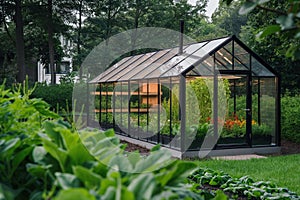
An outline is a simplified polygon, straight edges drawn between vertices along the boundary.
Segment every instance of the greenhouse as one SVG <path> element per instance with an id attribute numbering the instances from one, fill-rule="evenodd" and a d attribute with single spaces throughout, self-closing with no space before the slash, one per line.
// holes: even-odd
<path id="1" fill-rule="evenodd" d="M 242 154 L 247 153 L 273 153 L 280 150 L 280 81 L 276 72 L 261 58 L 234 36 L 186 45 L 133 56 L 125 57 L 92 80 L 90 84 L 96 85 L 95 96 L 95 114 L 102 130 L 114 128 L 116 133 L 124 138 L 130 138 L 139 143 L 158 144 L 178 152 L 183 156 L 192 156 L 197 155 L 199 151 L 208 151 L 210 155 Z"/>

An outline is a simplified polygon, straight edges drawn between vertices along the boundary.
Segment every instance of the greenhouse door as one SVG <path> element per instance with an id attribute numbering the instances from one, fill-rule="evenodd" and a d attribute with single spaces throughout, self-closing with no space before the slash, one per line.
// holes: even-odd
<path id="1" fill-rule="evenodd" d="M 227 95 L 227 111 L 226 113 L 222 131 L 217 144 L 217 147 L 223 148 L 238 147 L 251 147 L 251 127 L 252 115 L 251 110 L 252 106 L 251 91 L 251 79 L 249 71 L 224 71 L 220 73 L 222 77 L 218 78 L 224 81 L 224 86 L 229 87 L 229 91 Z"/>

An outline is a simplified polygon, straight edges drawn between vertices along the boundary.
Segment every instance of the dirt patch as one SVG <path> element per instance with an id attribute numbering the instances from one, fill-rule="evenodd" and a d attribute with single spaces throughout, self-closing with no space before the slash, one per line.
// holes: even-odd
<path id="1" fill-rule="evenodd" d="M 125 149 L 125 151 L 132 152 L 137 151 L 142 154 L 147 154 L 151 151 L 150 150 L 146 148 L 139 145 L 133 144 L 123 140 L 121 140 L 121 144 L 122 143 L 127 145 Z"/>

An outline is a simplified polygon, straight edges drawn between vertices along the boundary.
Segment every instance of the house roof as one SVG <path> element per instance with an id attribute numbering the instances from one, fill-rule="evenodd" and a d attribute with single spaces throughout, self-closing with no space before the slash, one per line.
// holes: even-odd
<path id="1" fill-rule="evenodd" d="M 250 70 L 253 76 L 264 76 L 268 77 L 276 76 L 276 72 L 271 67 L 239 40 L 234 36 L 221 38 L 192 44 L 183 46 L 183 53 L 178 55 L 179 47 L 171 48 L 143 54 L 126 57 L 121 60 L 93 79 L 89 83 L 121 82 L 121 81 L 136 80 L 159 78 L 173 77 L 188 73 L 196 75 L 209 75 L 213 74 L 213 67 L 215 64 L 219 70 Z"/>

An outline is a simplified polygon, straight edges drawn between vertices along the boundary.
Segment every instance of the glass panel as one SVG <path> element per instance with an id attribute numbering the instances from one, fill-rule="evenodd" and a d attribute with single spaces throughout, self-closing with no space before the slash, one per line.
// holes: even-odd
<path id="1" fill-rule="evenodd" d="M 130 136 L 134 138 L 139 138 L 139 120 L 140 102 L 140 98 L 139 94 L 140 94 L 139 82 L 135 81 L 130 81 L 130 94 L 129 103 L 130 107 L 129 111 L 130 121 Z"/>
<path id="2" fill-rule="evenodd" d="M 159 102 L 161 90 L 161 86 L 159 85 L 158 84 L 158 80 L 153 80 L 149 80 L 149 81 L 147 85 L 143 85 L 142 91 L 148 91 L 147 99 L 142 100 L 146 102 L 147 100 L 149 109 L 148 114 L 148 131 L 147 136 L 148 134 L 147 140 L 151 142 L 157 143 L 158 141 L 158 134 L 160 126 L 160 106 Z"/>
<path id="3" fill-rule="evenodd" d="M 100 125 L 101 127 L 106 129 L 114 127 L 113 126 L 112 102 L 112 98 L 114 87 L 114 85 L 113 84 L 109 84 L 105 83 L 107 84 L 101 84 L 100 88 L 101 92 L 101 98 L 100 96 L 101 102 L 101 106 L 100 113 L 101 111 L 100 118 Z"/>
<path id="4" fill-rule="evenodd" d="M 104 77 L 105 77 L 113 71 L 119 68 L 124 64 L 125 66 L 125 63 L 130 61 L 131 60 L 129 59 L 133 57 L 126 57 L 124 58 L 123 59 L 112 66 L 99 75 L 90 82 L 103 82 L 102 79 Z"/>
<path id="5" fill-rule="evenodd" d="M 144 70 L 148 71 L 148 66 L 153 63 L 164 54 L 168 51 L 160 51 L 156 53 L 151 53 L 147 54 L 134 63 L 132 67 L 130 67 L 129 71 L 125 75 L 118 79 L 118 81 L 124 81 L 129 80 L 135 75 Z"/>
<path id="6" fill-rule="evenodd" d="M 113 108 L 115 124 L 115 130 L 119 133 L 121 133 L 127 135 L 128 133 L 128 90 L 128 86 L 127 82 L 119 82 L 115 84 L 113 99 Z"/>
<path id="7" fill-rule="evenodd" d="M 167 110 L 167 117 L 168 115 L 170 119 L 171 129 L 171 135 L 173 139 L 172 140 L 170 143 L 170 146 L 171 148 L 180 149 L 180 144 L 181 146 L 180 139 L 180 127 L 181 129 L 180 123 L 179 112 L 180 114 L 179 107 L 179 78 L 175 77 L 171 78 L 170 77 L 171 85 L 171 92 L 170 97 L 168 101 L 169 110 Z"/>
<path id="8" fill-rule="evenodd" d="M 233 62 L 232 61 L 232 55 L 227 52 L 223 47 L 222 49 L 221 49 L 215 53 L 215 55 L 216 61 L 217 59 L 220 64 L 220 66 L 219 70 L 230 70 L 234 69 L 232 67 Z"/>
<path id="9" fill-rule="evenodd" d="M 146 76 L 158 68 L 166 62 L 168 61 L 175 56 L 178 52 L 178 48 L 174 48 L 176 49 L 172 49 L 167 52 L 168 51 L 162 51 L 162 55 L 163 53 L 167 53 L 163 55 L 163 56 L 153 62 L 149 64 L 146 69 L 139 72 L 139 73 L 132 77 L 130 78 L 134 80 L 146 78 L 144 77 Z"/>
<path id="10" fill-rule="evenodd" d="M 252 71 L 254 75 L 261 76 L 267 76 L 274 77 L 275 75 L 271 72 L 263 65 L 256 59 L 252 56 L 251 60 L 252 62 Z"/>
<path id="11" fill-rule="evenodd" d="M 199 49 L 195 51 L 191 54 L 185 54 L 187 53 L 182 54 L 185 55 L 186 57 L 186 58 L 177 64 L 172 67 L 169 71 L 162 75 L 162 77 L 177 76 L 187 69 L 188 68 L 198 61 L 204 56 L 206 55 L 206 52 L 203 51 L 201 47 L 207 43 L 198 43 L 197 46 Z M 197 45 L 192 45 L 195 46 Z"/>
<path id="12" fill-rule="evenodd" d="M 260 81 L 260 93 L 259 97 L 260 105 L 260 119 L 252 125 L 252 129 L 253 145 L 275 145 L 276 125 L 276 85 L 275 78 L 261 78 Z"/>
<path id="13" fill-rule="evenodd" d="M 165 145 L 169 146 L 174 137 L 171 133 L 171 126 L 170 105 L 170 95 L 172 95 L 171 90 L 172 87 L 170 78 L 166 78 L 164 79 L 160 79 L 161 89 L 161 93 L 160 120 L 160 142 Z"/>
<path id="14" fill-rule="evenodd" d="M 179 63 L 180 63 L 184 60 L 190 55 L 192 54 L 204 45 L 204 43 L 197 43 L 189 46 L 185 49 L 183 54 L 181 55 L 174 56 L 173 58 L 163 65 L 162 65 L 157 69 L 152 72 L 152 73 L 145 77 L 148 78 L 154 78 L 159 77 L 162 75 L 164 76 L 162 77 L 168 77 L 168 75 L 163 75 L 166 72 L 171 69 Z M 170 76 L 172 76 L 171 74 Z"/>
<path id="15" fill-rule="evenodd" d="M 129 79 L 127 77 L 126 75 L 132 71 L 136 71 L 135 70 L 139 71 L 140 69 L 135 66 L 137 66 L 149 58 L 155 53 L 153 52 L 151 53 L 144 54 L 132 63 L 127 67 L 120 71 L 119 73 L 115 74 L 116 75 L 108 80 L 109 81 L 119 81 L 120 78 L 125 81 Z"/>
<path id="16" fill-rule="evenodd" d="M 234 64 L 234 69 L 237 70 L 249 70 L 250 68 L 250 56 L 248 52 L 243 48 L 235 42 L 234 45 L 234 57 L 235 55 Z"/>
<path id="17" fill-rule="evenodd" d="M 191 72 L 187 73 L 187 75 L 192 75 L 194 74 L 202 76 L 212 76 L 213 74 L 213 68 L 214 64 L 213 57 L 211 56 L 205 60 L 195 67 Z"/>
<path id="18" fill-rule="evenodd" d="M 144 55 L 138 55 L 136 56 L 131 57 L 131 59 L 127 61 L 127 62 L 122 65 L 116 65 L 115 67 L 115 71 L 114 69 L 111 73 L 107 74 L 104 78 L 103 76 L 102 82 L 110 81 L 110 79 L 115 80 L 116 78 L 115 76 L 117 75 L 124 70 L 133 63 L 141 57 Z"/>

